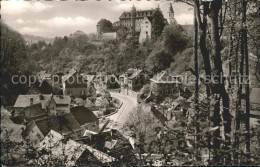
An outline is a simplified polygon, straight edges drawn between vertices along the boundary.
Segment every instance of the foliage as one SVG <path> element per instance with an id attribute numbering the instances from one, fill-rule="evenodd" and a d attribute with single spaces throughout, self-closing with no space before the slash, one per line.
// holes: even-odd
<path id="1" fill-rule="evenodd" d="M 155 41 L 160 37 L 163 31 L 165 24 L 164 16 L 163 15 L 159 8 L 158 8 L 153 12 L 152 29 L 152 39 Z"/>
<path id="2" fill-rule="evenodd" d="M 169 25 L 165 27 L 162 33 L 163 39 L 163 46 L 164 48 L 169 54 L 174 55 L 178 52 L 183 50 L 187 47 L 188 43 L 188 40 L 187 35 L 184 31 L 182 27 L 179 25 Z"/>
<path id="3" fill-rule="evenodd" d="M 31 69 L 30 68 L 30 64 L 26 64 L 29 62 L 34 65 L 37 64 L 33 61 L 29 60 L 26 55 L 26 51 L 25 42 L 20 34 L 11 29 L 1 21 L 1 76 L 1 95 L 2 105 L 6 106 L 7 105 L 13 104 L 18 95 L 18 94 L 22 94 L 26 92 L 28 88 L 26 87 L 29 85 L 24 85 L 19 83 L 15 85 L 12 82 L 12 78 L 14 75 L 18 75 L 23 74 L 27 75 Z"/>
<path id="4" fill-rule="evenodd" d="M 105 32 L 103 33 L 107 32 L 111 32 L 113 28 L 113 26 L 111 22 L 112 21 L 110 21 L 106 19 L 102 19 L 97 23 L 99 24 L 101 28 L 101 32 Z"/>

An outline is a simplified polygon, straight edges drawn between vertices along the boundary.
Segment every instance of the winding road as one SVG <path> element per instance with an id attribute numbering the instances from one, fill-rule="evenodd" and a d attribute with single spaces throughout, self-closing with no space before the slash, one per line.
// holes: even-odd
<path id="1" fill-rule="evenodd" d="M 123 103 L 118 112 L 108 117 L 109 119 L 119 123 L 122 124 L 124 124 L 127 120 L 127 118 L 129 114 L 137 105 L 137 99 L 131 96 L 125 95 L 118 93 L 116 93 L 110 92 L 112 97 L 117 98 L 119 100 Z"/>

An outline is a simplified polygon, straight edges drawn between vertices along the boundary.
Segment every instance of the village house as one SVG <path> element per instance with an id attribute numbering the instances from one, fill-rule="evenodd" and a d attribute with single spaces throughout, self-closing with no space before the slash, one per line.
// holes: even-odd
<path id="1" fill-rule="evenodd" d="M 152 92 L 155 96 L 160 97 L 174 96 L 178 97 L 179 95 L 179 85 L 181 84 L 180 81 L 180 76 L 174 74 L 169 72 L 170 71 L 163 71 L 157 74 L 151 79 L 149 80 L 151 81 L 150 86 Z"/>
<path id="2" fill-rule="evenodd" d="M 41 94 L 31 94 L 29 95 L 19 95 L 15 103 L 13 117 L 22 116 L 20 117 L 26 118 L 33 117 L 44 114 L 47 114 L 46 107 L 48 106 L 49 111 L 50 115 L 54 115 L 69 112 L 69 108 L 70 102 L 71 100 L 69 96 L 58 95 L 54 95 L 50 94 L 51 95 Z"/>
<path id="3" fill-rule="evenodd" d="M 48 105 L 50 109 L 50 113 L 55 114 L 56 112 L 56 105 L 54 101 L 53 99 L 52 101 L 52 95 L 50 94 L 32 94 L 28 95 L 20 95 L 18 96 L 14 105 L 14 107 L 13 105 L 16 114 L 14 115 L 19 115 L 25 108 L 31 106 L 35 104 L 41 104 L 41 108 L 44 109 L 45 109 L 47 105 Z"/>
<path id="4" fill-rule="evenodd" d="M 86 90 L 88 86 L 87 82 L 85 82 L 82 76 L 78 74 L 76 70 L 75 69 L 71 69 L 69 72 L 62 77 L 63 93 L 64 95 L 68 95 L 72 97 L 73 98 L 82 98 L 87 96 L 87 92 Z"/>
<path id="5" fill-rule="evenodd" d="M 95 114 L 92 111 L 87 108 L 83 106 L 78 106 L 70 108 L 70 111 L 71 113 L 79 124 L 83 130 L 83 131 L 88 130 L 95 132 L 98 132 L 99 128 L 99 121 Z"/>
<path id="6" fill-rule="evenodd" d="M 137 69 L 129 68 L 126 72 L 119 76 L 121 91 L 123 93 L 129 94 L 128 93 L 128 91 L 132 91 L 137 92 L 143 87 L 143 85 L 147 84 L 149 82 L 148 77 L 149 77 L 147 72 L 143 70 L 139 69 Z"/>
<path id="7" fill-rule="evenodd" d="M 68 139 L 66 143 L 62 142 L 64 140 L 64 136 L 53 130 L 52 129 L 49 133 L 43 140 L 39 145 L 38 149 L 39 151 L 44 150 L 53 152 L 52 153 L 52 157 L 64 162 L 66 167 L 67 166 L 85 166 L 86 164 L 89 166 L 94 166 L 113 165 L 114 162 L 116 162 L 116 159 L 90 146 L 83 144 L 81 144 L 73 140 L 69 139 Z M 41 165 L 46 165 L 49 159 L 49 154 L 45 154 L 45 155 L 40 156 L 38 160 L 39 161 Z M 65 152 L 65 157 L 64 155 Z"/>
<path id="8" fill-rule="evenodd" d="M 97 93 L 101 93 L 102 90 L 106 90 L 107 88 L 107 73 L 105 72 L 97 72 L 95 76 L 92 81 L 94 84 L 95 89 L 96 87 Z"/>
<path id="9" fill-rule="evenodd" d="M 112 129 L 108 131 L 99 132 L 101 133 L 91 135 L 91 137 L 86 136 L 80 140 L 83 143 L 94 147 L 94 148 L 103 152 L 124 162 L 135 161 L 136 159 L 133 149 L 134 149 L 134 144 L 132 143 L 117 130 L 116 129 Z"/>
<path id="10" fill-rule="evenodd" d="M 71 100 L 70 96 L 66 95 L 53 95 L 52 97 L 56 105 L 56 112 L 60 114 L 63 113 L 67 113 L 69 112 L 69 108 L 70 106 Z"/>
<path id="11" fill-rule="evenodd" d="M 49 132 L 51 130 L 57 131 L 58 132 L 65 136 L 68 136 L 74 139 L 76 139 L 82 136 L 83 136 L 84 132 L 80 125 L 75 118 L 71 113 L 67 113 L 65 114 L 53 116 L 49 116 L 45 115 L 45 116 L 32 117 L 28 119 L 28 122 L 34 121 L 35 124 L 43 135 L 44 136 L 46 136 Z"/>

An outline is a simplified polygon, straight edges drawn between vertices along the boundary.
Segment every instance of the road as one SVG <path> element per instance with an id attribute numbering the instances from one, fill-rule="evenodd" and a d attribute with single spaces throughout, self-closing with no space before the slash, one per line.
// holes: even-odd
<path id="1" fill-rule="evenodd" d="M 127 118 L 129 114 L 137 105 L 137 99 L 131 96 L 123 95 L 124 94 L 110 92 L 112 97 L 116 98 L 122 102 L 123 103 L 121 107 L 118 111 L 118 112 L 108 117 L 109 119 L 119 123 L 122 124 L 124 124 L 127 120 Z"/>

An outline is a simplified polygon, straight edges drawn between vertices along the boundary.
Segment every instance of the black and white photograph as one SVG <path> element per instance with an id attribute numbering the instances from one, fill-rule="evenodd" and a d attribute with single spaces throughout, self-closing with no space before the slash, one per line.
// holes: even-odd
<path id="1" fill-rule="evenodd" d="M 49 0 L 1 0 L 1 60 L 0 64 L 1 145 L 1 166 L 49 166 L 123 167 L 146 166 L 260 166 L 260 160 L 260 28 L 260 0 Z"/>

